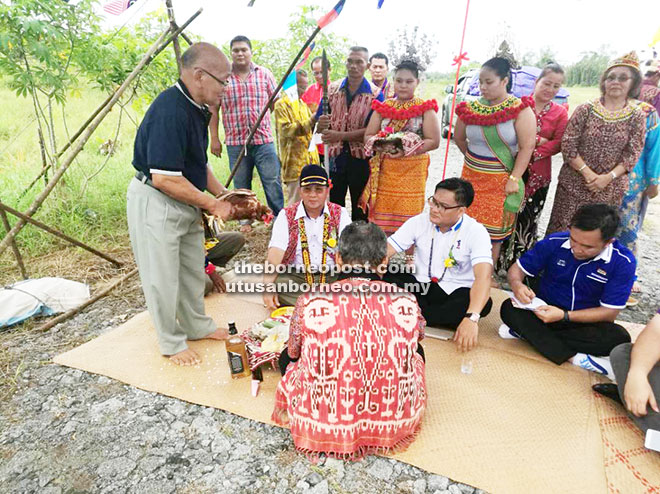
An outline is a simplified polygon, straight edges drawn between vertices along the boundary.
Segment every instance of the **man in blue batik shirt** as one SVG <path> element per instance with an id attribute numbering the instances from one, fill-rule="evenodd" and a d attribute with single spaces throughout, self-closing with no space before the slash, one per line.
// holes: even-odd
<path id="1" fill-rule="evenodd" d="M 500 330 L 502 338 L 522 337 L 544 356 L 558 365 L 568 360 L 573 364 L 613 377 L 608 356 L 612 349 L 622 343 L 630 342 L 630 336 L 624 328 L 614 322 L 620 310 L 625 308 L 635 277 L 636 261 L 632 253 L 614 238 L 619 222 L 618 212 L 614 207 L 604 204 L 589 204 L 580 208 L 573 218 L 569 231 L 553 234 L 540 241 L 511 267 L 508 273 L 508 279 L 516 299 L 523 304 L 529 304 L 536 296 L 545 303 L 534 310 L 516 308 L 511 300 L 504 301 L 501 308 L 501 317 L 504 323 Z M 535 292 L 524 283 L 525 277 L 538 278 Z"/>

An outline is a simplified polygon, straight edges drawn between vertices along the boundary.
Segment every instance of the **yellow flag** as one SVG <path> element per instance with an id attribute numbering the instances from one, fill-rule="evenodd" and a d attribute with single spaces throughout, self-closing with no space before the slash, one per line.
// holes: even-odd
<path id="1" fill-rule="evenodd" d="M 656 44 L 660 43 L 660 28 L 657 30 L 650 45 L 650 47 L 654 47 Z"/>

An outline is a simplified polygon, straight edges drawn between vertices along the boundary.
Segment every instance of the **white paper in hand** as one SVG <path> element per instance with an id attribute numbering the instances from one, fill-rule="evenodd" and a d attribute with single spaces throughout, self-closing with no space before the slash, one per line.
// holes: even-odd
<path id="1" fill-rule="evenodd" d="M 517 299 L 513 293 L 511 293 L 512 304 L 515 308 L 534 311 L 540 307 L 548 304 L 545 301 L 537 297 L 534 298 L 530 303 L 526 304 Z"/>

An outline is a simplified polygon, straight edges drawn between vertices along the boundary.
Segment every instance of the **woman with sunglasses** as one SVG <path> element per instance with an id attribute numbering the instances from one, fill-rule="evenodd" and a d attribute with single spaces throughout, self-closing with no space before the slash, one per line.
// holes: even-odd
<path id="1" fill-rule="evenodd" d="M 604 203 L 619 207 L 628 186 L 628 174 L 635 166 L 643 149 L 646 129 L 646 114 L 638 101 L 634 99 L 638 94 L 642 80 L 637 55 L 632 52 L 611 62 L 602 76 L 600 84 L 601 98 L 577 106 L 570 119 L 562 140 L 564 163 L 559 175 L 554 204 L 549 225 L 546 234 L 567 230 L 572 217 L 581 206 L 590 203 Z"/>

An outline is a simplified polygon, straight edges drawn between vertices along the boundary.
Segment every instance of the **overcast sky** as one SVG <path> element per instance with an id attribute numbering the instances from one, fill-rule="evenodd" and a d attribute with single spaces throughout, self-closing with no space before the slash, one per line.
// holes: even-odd
<path id="1" fill-rule="evenodd" d="M 566 64 L 576 61 L 584 51 L 598 51 L 604 44 L 619 55 L 635 48 L 643 59 L 650 56 L 649 44 L 660 27 L 660 0 L 632 0 L 625 2 L 610 0 L 471 0 L 464 47 L 470 59 L 483 62 L 491 56 L 496 41 L 506 34 L 514 46 L 516 57 L 548 47 L 554 51 L 558 62 Z M 443 72 L 450 71 L 453 56 L 458 53 L 467 0 L 385 0 L 382 9 L 376 9 L 377 0 L 347 0 L 343 12 L 327 29 L 368 47 L 371 52 L 387 50 L 389 40 L 398 27 L 417 25 L 436 40 L 436 58 L 430 69 Z M 191 25 L 189 30 L 220 46 L 239 33 L 254 39 L 266 39 L 285 36 L 290 15 L 299 11 L 301 5 L 316 4 L 328 10 L 336 4 L 336 0 L 256 0 L 253 7 L 247 8 L 248 0 L 173 0 L 177 20 L 180 24 L 202 6 L 205 11 Z M 120 16 L 105 16 L 109 26 L 119 25 L 131 18 L 131 23 L 145 13 L 164 5 L 163 0 L 141 0 Z"/>

